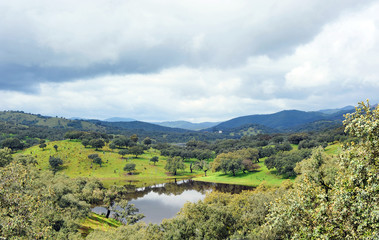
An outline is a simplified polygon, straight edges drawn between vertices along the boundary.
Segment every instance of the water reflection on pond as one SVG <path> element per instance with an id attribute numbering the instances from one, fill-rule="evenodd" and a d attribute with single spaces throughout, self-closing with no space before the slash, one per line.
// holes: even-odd
<path id="1" fill-rule="evenodd" d="M 127 185 L 129 192 L 124 198 L 128 200 L 138 208 L 140 212 L 146 216 L 141 220 L 147 223 L 160 223 L 165 218 L 171 218 L 176 215 L 186 202 L 196 202 L 205 198 L 205 192 L 214 191 L 227 192 L 235 194 L 235 193 L 239 193 L 243 190 L 249 190 L 254 188 L 251 187 L 236 185 L 200 182 L 191 180 L 184 180 L 182 181 L 157 185 L 143 188 L 136 188 L 132 185 Z M 102 207 L 96 207 L 92 210 L 99 214 L 106 212 L 106 209 Z"/>

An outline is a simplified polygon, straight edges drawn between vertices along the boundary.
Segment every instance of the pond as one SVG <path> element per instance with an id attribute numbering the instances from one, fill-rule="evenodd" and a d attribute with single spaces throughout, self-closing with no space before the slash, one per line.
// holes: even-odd
<path id="1" fill-rule="evenodd" d="M 182 180 L 182 181 L 166 183 L 148 187 L 140 188 L 135 188 L 131 185 L 127 186 L 132 191 L 124 197 L 131 203 L 135 205 L 139 209 L 139 213 L 142 213 L 146 216 L 141 220 L 147 223 L 161 223 L 164 218 L 171 218 L 176 215 L 186 202 L 195 202 L 204 199 L 206 193 L 212 191 L 228 192 L 234 194 L 239 193 L 244 190 L 250 190 L 254 188 L 252 187 L 237 185 L 215 183 L 192 181 L 194 180 Z M 106 214 L 106 209 L 103 207 L 96 207 L 92 209 L 94 213 L 102 214 Z"/>

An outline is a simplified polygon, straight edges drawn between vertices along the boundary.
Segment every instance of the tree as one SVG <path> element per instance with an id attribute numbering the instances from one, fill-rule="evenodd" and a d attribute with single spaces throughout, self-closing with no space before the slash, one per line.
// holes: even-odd
<path id="1" fill-rule="evenodd" d="M 152 143 L 152 140 L 148 137 L 146 137 L 143 141 L 144 144 L 148 146 Z"/>
<path id="2" fill-rule="evenodd" d="M 124 166 L 123 170 L 128 172 L 129 175 L 133 173 L 131 172 L 136 170 L 135 166 L 136 168 L 136 164 L 134 163 L 128 163 Z"/>
<path id="3" fill-rule="evenodd" d="M 127 153 L 128 155 L 129 151 L 128 149 L 120 149 L 118 152 L 119 156 L 120 154 L 122 159 Z"/>
<path id="4" fill-rule="evenodd" d="M 140 146 L 134 146 L 129 148 L 129 153 L 135 155 L 136 159 L 138 156 L 139 155 L 140 155 L 144 153 L 144 151 L 142 147 Z"/>
<path id="5" fill-rule="evenodd" d="M 128 204 L 130 203 L 126 200 L 121 200 L 117 202 L 117 208 L 114 208 L 114 212 L 115 212 L 114 218 L 119 221 L 124 221 L 127 223 L 125 224 L 131 225 L 135 223 L 145 217 L 143 214 L 137 214 L 139 211 L 135 206 L 134 204 Z"/>
<path id="6" fill-rule="evenodd" d="M 131 141 L 134 141 L 132 142 L 137 143 L 138 139 L 138 136 L 135 134 L 134 134 L 130 137 Z"/>
<path id="7" fill-rule="evenodd" d="M 85 148 L 89 145 L 91 144 L 88 142 L 91 142 L 87 139 L 82 139 L 81 144 L 82 142 L 82 144 Z"/>
<path id="8" fill-rule="evenodd" d="M 119 147 L 119 148 L 126 147 L 130 146 L 130 141 L 132 141 L 124 136 L 120 136 L 120 137 L 115 138 L 112 143 Z"/>
<path id="9" fill-rule="evenodd" d="M 243 157 L 237 152 L 230 152 L 228 153 L 222 153 L 217 156 L 212 165 L 212 171 L 223 171 L 225 174 L 229 172 L 233 174 L 234 177 L 238 171 L 242 170 L 242 163 Z"/>
<path id="10" fill-rule="evenodd" d="M 9 164 L 12 160 L 12 153 L 10 148 L 3 148 L 5 149 L 0 149 L 0 167 L 3 167 Z"/>
<path id="11" fill-rule="evenodd" d="M 88 158 L 93 160 L 98 157 L 100 156 L 97 154 L 90 154 L 89 153 Z"/>
<path id="12" fill-rule="evenodd" d="M 296 176 L 296 172 L 294 170 L 296 164 L 304 159 L 308 158 L 311 154 L 311 150 L 309 149 L 300 149 L 302 150 L 298 150 L 289 152 L 279 152 L 275 155 L 274 155 L 267 158 L 266 157 L 265 164 L 269 170 L 270 169 L 276 168 L 278 174 L 285 175 L 288 177 L 292 177 Z"/>
<path id="13" fill-rule="evenodd" d="M 91 141 L 90 139 L 89 145 L 90 145 L 97 150 L 99 149 L 97 148 L 101 148 L 105 146 L 105 144 L 104 140 L 100 139 L 92 139 Z"/>
<path id="14" fill-rule="evenodd" d="M 55 175 L 50 171 L 40 171 L 32 164 L 28 164 L 28 161 L 22 163 L 15 160 L 6 166 L 0 169 L 0 234 L 2 238 L 7 239 L 76 239 L 81 236 L 76 233 L 79 227 L 79 223 L 91 213 L 91 205 L 88 203 L 98 204 L 97 194 L 103 186 L 99 181 L 82 178 L 78 181 L 59 174 Z"/>
<path id="15" fill-rule="evenodd" d="M 55 145 L 53 146 L 56 152 L 58 151 L 58 147 L 59 146 Z"/>
<path id="16" fill-rule="evenodd" d="M 54 172 L 58 171 L 60 166 L 63 164 L 62 158 L 61 160 L 59 157 L 55 157 L 51 156 L 49 158 L 49 163 L 53 171 Z"/>
<path id="17" fill-rule="evenodd" d="M 153 157 L 149 160 L 154 163 L 154 166 L 159 160 L 160 159 L 156 156 Z"/>
<path id="18" fill-rule="evenodd" d="M 99 164 L 101 168 L 102 163 L 102 159 L 99 157 L 97 157 L 93 159 L 93 161 L 95 164 Z"/>
<path id="19" fill-rule="evenodd" d="M 45 143 L 41 143 L 39 146 L 39 148 L 43 149 L 44 151 L 44 147 L 45 149 L 47 145 Z"/>
<path id="20" fill-rule="evenodd" d="M 237 158 L 234 158 L 230 159 L 224 159 L 222 160 L 220 165 L 220 169 L 224 171 L 224 173 L 226 173 L 231 172 L 233 176 L 235 176 L 237 172 L 243 169 L 242 160 L 243 159 Z"/>
<path id="21" fill-rule="evenodd" d="M 1 142 L 1 146 L 4 148 L 9 148 L 13 150 L 14 151 L 20 150 L 24 148 L 24 144 L 17 138 L 7 138 Z"/>
<path id="22" fill-rule="evenodd" d="M 112 142 L 109 144 L 109 147 L 112 151 L 117 148 L 116 144 Z"/>
<path id="23" fill-rule="evenodd" d="M 356 109 L 355 113 L 347 114 L 344 123 L 346 132 L 357 141 L 346 144 L 338 158 L 332 158 L 327 155 L 322 148 L 315 149 L 311 157 L 297 164 L 295 170 L 301 174 L 297 179 L 293 190 L 272 203 L 268 217 L 267 229 L 273 234 L 272 239 L 281 238 L 312 239 L 377 239 L 379 228 L 378 220 L 379 216 L 379 193 L 378 189 L 379 183 L 378 173 L 379 151 L 379 107 L 371 109 L 369 103 L 362 103 Z"/>
<path id="24" fill-rule="evenodd" d="M 168 171 L 173 173 L 173 175 L 175 175 L 177 174 L 177 170 L 184 170 L 185 168 L 185 166 L 181 158 L 179 157 L 169 157 L 166 162 L 165 169 Z"/>
<path id="25" fill-rule="evenodd" d="M 204 172 L 204 176 L 206 176 L 206 172 L 210 169 L 210 165 L 209 162 L 205 161 L 206 160 L 202 160 L 198 162 L 196 162 L 195 167 L 195 169 L 198 169 L 203 171 Z"/>

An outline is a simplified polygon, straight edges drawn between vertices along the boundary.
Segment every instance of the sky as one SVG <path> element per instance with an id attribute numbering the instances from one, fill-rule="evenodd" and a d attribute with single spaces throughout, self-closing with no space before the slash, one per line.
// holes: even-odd
<path id="1" fill-rule="evenodd" d="M 221 121 L 244 115 L 274 113 L 282 110 L 293 109 L 308 111 L 345 107 L 369 99 L 371 103 L 379 103 L 379 0 L 327 0 L 206 0 L 140 0 L 136 1 L 116 0 L 68 0 L 62 1 L 40 0 L 0 0 L 0 110 L 17 110 L 38 114 L 54 116 L 104 119 L 112 117 L 123 117 L 146 121 L 184 120 L 195 122 L 210 121 Z"/>

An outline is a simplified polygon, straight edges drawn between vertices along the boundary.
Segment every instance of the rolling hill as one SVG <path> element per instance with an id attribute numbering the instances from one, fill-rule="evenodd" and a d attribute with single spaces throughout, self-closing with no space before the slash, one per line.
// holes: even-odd
<path id="1" fill-rule="evenodd" d="M 155 122 L 152 124 L 156 124 L 162 126 L 174 128 L 178 128 L 196 131 L 204 129 L 210 128 L 220 123 L 221 122 L 208 122 L 194 123 L 186 121 L 166 121 L 164 122 Z"/>
<path id="2" fill-rule="evenodd" d="M 343 115 L 347 113 L 353 112 L 355 109 L 348 109 L 340 110 L 336 112 L 327 114 L 322 112 L 308 112 L 296 110 L 286 110 L 279 112 L 271 114 L 253 115 L 244 116 L 235 118 L 221 123 L 213 127 L 206 129 L 206 131 L 216 132 L 219 131 L 225 131 L 229 129 L 237 128 L 243 126 L 251 124 L 258 124 L 273 129 L 277 131 L 294 131 L 300 128 L 303 130 L 307 130 L 307 125 L 309 128 L 313 128 L 313 124 L 321 126 L 328 127 L 328 123 L 335 125 L 337 121 L 341 125 L 344 118 Z M 319 120 L 323 122 L 323 124 L 318 124 Z"/>

